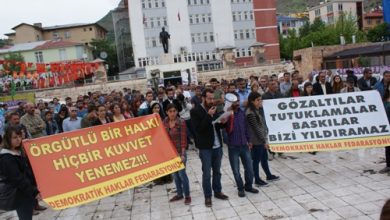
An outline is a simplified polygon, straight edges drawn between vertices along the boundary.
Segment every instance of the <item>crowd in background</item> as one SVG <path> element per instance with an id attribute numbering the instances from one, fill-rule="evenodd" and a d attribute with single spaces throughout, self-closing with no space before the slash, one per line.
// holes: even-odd
<path id="1" fill-rule="evenodd" d="M 213 193 L 215 198 L 225 200 L 229 197 L 222 193 L 221 174 L 222 147 L 224 143 L 228 146 L 229 160 L 238 189 L 238 196 L 245 197 L 245 192 L 258 193 L 258 190 L 252 187 L 253 183 L 258 186 L 267 186 L 268 182 L 278 180 L 278 176 L 272 174 L 268 162 L 275 158 L 275 154 L 268 150 L 267 128 L 262 109 L 262 100 L 290 97 L 294 97 L 374 90 L 378 91 L 383 99 L 388 117 L 390 116 L 390 72 L 384 72 L 381 79 L 373 78 L 371 69 L 366 69 L 359 80 L 352 71 L 347 71 L 347 76 L 343 77 L 328 71 L 322 71 L 315 75 L 309 74 L 306 79 L 297 71 L 284 73 L 282 77 L 275 75 L 252 76 L 248 79 L 238 78 L 231 81 L 212 79 L 208 82 L 201 82 L 197 85 L 177 85 L 166 88 L 150 89 L 145 93 L 127 88 L 120 91 L 113 91 L 107 94 L 98 91 L 78 96 L 75 100 L 69 97 L 60 102 L 59 98 L 54 98 L 49 102 L 39 101 L 35 104 L 19 102 L 17 109 L 8 110 L 8 106 L 4 104 L 0 106 L 1 127 L 0 134 L 4 135 L 4 140 L 12 138 L 14 134 L 20 134 L 22 139 L 36 138 L 125 120 L 154 113 L 160 116 L 171 140 L 183 162 L 186 163 L 186 152 L 190 144 L 199 149 L 199 154 L 202 164 L 202 185 L 204 193 L 206 206 L 212 206 L 211 197 Z M 188 178 L 185 169 L 173 175 L 177 190 L 177 195 L 171 199 L 171 202 L 183 199 L 186 205 L 191 203 L 190 191 Z M 224 112 L 225 94 L 231 93 L 238 98 L 229 109 L 234 113 L 226 119 L 218 119 Z M 386 147 L 386 159 L 387 165 L 380 173 L 390 173 L 390 149 Z M 240 159 L 245 171 L 245 182 L 241 179 L 239 167 Z M 173 181 L 168 177 L 163 177 L 156 181 L 157 185 Z M 265 180 L 260 178 L 259 163 L 267 176 Z M 3 141 L 4 149 L 11 149 L 10 143 Z M 33 198 L 37 196 L 38 190 L 31 190 L 23 193 L 34 193 Z M 35 185 L 34 178 L 29 178 L 31 185 Z M 282 158 L 287 158 L 282 154 L 278 154 Z M 21 143 L 14 145 L 20 147 Z"/>

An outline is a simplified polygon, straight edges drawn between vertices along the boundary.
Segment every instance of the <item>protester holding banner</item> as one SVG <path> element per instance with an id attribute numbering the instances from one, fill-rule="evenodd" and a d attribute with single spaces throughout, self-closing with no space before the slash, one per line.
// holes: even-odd
<path id="1" fill-rule="evenodd" d="M 186 153 L 187 143 L 186 124 L 184 120 L 183 120 L 178 117 L 178 113 L 177 108 L 175 104 L 171 103 L 172 104 L 168 104 L 166 112 L 167 116 L 164 120 L 164 125 L 171 140 L 181 158 L 184 165 L 186 164 L 187 157 Z M 185 205 L 189 205 L 191 202 L 189 182 L 188 177 L 186 173 L 186 169 L 183 169 L 172 174 L 173 175 L 176 187 L 176 191 L 177 195 L 170 199 L 170 202 L 178 201 L 184 198 Z"/>
<path id="2" fill-rule="evenodd" d="M 304 84 L 302 96 L 310 96 L 314 95 L 313 92 L 313 86 L 311 82 L 307 82 Z"/>
<path id="3" fill-rule="evenodd" d="M 320 72 L 318 75 L 318 80 L 317 82 L 313 84 L 313 90 L 315 95 L 324 95 L 331 94 L 333 93 L 331 84 L 328 82 L 326 82 L 326 73 L 324 72 Z"/>
<path id="4" fill-rule="evenodd" d="M 119 103 L 116 103 L 112 104 L 110 108 L 112 113 L 112 121 L 115 122 L 124 121 L 125 119 L 124 114 L 123 116 L 122 111 Z"/>
<path id="5" fill-rule="evenodd" d="M 382 97 L 384 96 L 385 88 L 387 88 L 387 86 L 390 82 L 390 71 L 385 71 L 383 74 L 383 78 L 382 80 L 377 82 L 374 87 L 374 89 L 376 89 L 380 93 Z"/>
<path id="6" fill-rule="evenodd" d="M 261 95 L 256 92 L 252 92 L 248 98 L 248 105 L 245 112 L 248 123 L 250 135 L 251 143 L 254 145 L 251 151 L 252 155 L 254 176 L 255 180 L 255 184 L 259 186 L 264 186 L 268 184 L 260 178 L 259 169 L 259 163 L 261 162 L 262 167 L 267 177 L 267 180 L 270 181 L 278 180 L 280 178 L 272 174 L 269 168 L 268 161 L 268 155 L 267 151 L 268 147 L 268 134 L 265 122 L 263 118 L 260 114 L 259 109 L 262 103 Z"/>
<path id="7" fill-rule="evenodd" d="M 239 99 L 230 106 L 233 113 L 226 124 L 226 128 L 228 137 L 228 142 L 227 140 L 228 148 L 229 160 L 230 164 L 234 177 L 238 190 L 238 197 L 245 197 L 245 191 L 253 193 L 257 193 L 260 192 L 252 187 L 253 181 L 253 169 L 251 156 L 250 151 L 252 147 L 252 143 L 250 142 L 250 138 L 246 119 L 244 111 L 239 108 Z M 240 159 L 244 168 L 245 182 L 245 186 L 240 173 Z"/>
<path id="8" fill-rule="evenodd" d="M 386 110 L 387 117 L 390 123 L 390 84 L 387 84 L 386 90 L 384 91 L 383 102 L 384 100 L 385 112 Z M 390 146 L 387 146 L 385 149 L 386 167 L 383 169 L 378 172 L 382 174 L 386 173 L 389 173 L 390 175 Z"/>
<path id="9" fill-rule="evenodd" d="M 279 93 L 279 88 L 278 81 L 276 80 L 270 80 L 268 84 L 268 91 L 262 95 L 262 98 L 263 100 L 272 99 L 284 98 L 284 93 L 283 95 L 280 91 Z M 273 160 L 275 157 L 275 153 L 269 150 L 269 152 L 271 156 L 269 159 L 269 160 Z M 282 153 L 278 153 L 278 154 L 281 158 L 286 159 L 286 158 Z"/>
<path id="10" fill-rule="evenodd" d="M 377 80 L 376 78 L 372 76 L 372 70 L 368 68 L 365 68 L 363 72 L 363 77 L 360 78 L 357 82 L 357 84 L 360 90 L 363 91 L 372 90 L 374 86 L 377 82 Z"/>
<path id="11" fill-rule="evenodd" d="M 7 207 L 0 207 L 1 209 L 14 210 L 16 209 L 17 214 L 20 220 L 32 220 L 33 209 L 36 204 L 35 198 L 40 198 L 39 192 L 35 183 L 34 177 L 31 169 L 28 165 L 27 158 L 23 157 L 21 152 L 22 138 L 22 133 L 20 128 L 14 127 L 8 127 L 5 132 L 3 143 L 3 147 L 0 152 L 0 178 L 2 179 L 1 194 L 4 195 L 4 189 L 11 193 L 9 194 Z"/>
<path id="12" fill-rule="evenodd" d="M 229 197 L 222 193 L 221 174 L 221 162 L 223 154 L 222 145 L 223 144 L 221 130 L 225 121 L 221 120 L 222 124 L 218 123 L 212 123 L 217 119 L 216 112 L 216 107 L 213 105 L 214 101 L 214 91 L 211 89 L 205 89 L 202 94 L 202 104 L 197 106 L 191 110 L 191 117 L 195 132 L 195 144 L 199 151 L 199 155 L 202 165 L 202 185 L 205 198 L 205 203 L 206 207 L 212 207 L 212 202 L 211 198 L 213 189 L 214 193 L 214 197 L 223 200 L 227 200 Z M 211 169 L 213 170 L 212 185 L 211 184 Z"/>
<path id="13" fill-rule="evenodd" d="M 106 107 L 103 105 L 99 105 L 97 108 L 97 117 L 94 121 L 92 125 L 92 126 L 103 125 L 112 122 L 111 118 L 107 116 L 106 111 Z"/>
<path id="14" fill-rule="evenodd" d="M 336 75 L 333 77 L 332 92 L 334 94 L 340 93 L 340 91 L 344 88 L 344 84 L 342 79 L 340 75 Z"/>
<path id="15" fill-rule="evenodd" d="M 96 105 L 90 104 L 87 109 L 88 109 L 88 112 L 81 121 L 81 128 L 85 128 L 90 127 L 92 126 L 97 117 L 97 113 L 96 112 L 97 110 L 95 106 Z"/>

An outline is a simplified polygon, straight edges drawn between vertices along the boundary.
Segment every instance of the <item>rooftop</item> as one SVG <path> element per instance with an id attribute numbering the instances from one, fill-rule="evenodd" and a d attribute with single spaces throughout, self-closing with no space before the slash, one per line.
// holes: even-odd
<path id="1" fill-rule="evenodd" d="M 325 57 L 323 58 L 327 60 L 332 59 L 337 59 L 350 58 L 362 55 L 382 54 L 382 53 L 386 52 L 390 52 L 390 42 L 385 42 L 381 43 L 376 43 L 372 45 L 355 48 L 343 50 L 344 51 L 337 52 L 331 55 Z"/>
<path id="2" fill-rule="evenodd" d="M 313 7 L 309 8 L 309 11 L 315 10 L 326 6 L 334 3 L 341 3 L 356 2 L 363 2 L 363 0 L 328 0 L 328 1 L 321 3 L 320 4 Z"/>
<path id="3" fill-rule="evenodd" d="M 58 41 L 55 40 L 51 41 L 42 41 L 27 43 L 15 44 L 15 45 L 8 48 L 4 48 L 0 49 L 0 54 L 10 53 L 14 52 L 18 52 L 34 50 L 41 50 L 58 48 L 62 48 L 80 45 L 84 45 L 81 43 L 77 43 L 66 41 Z"/>

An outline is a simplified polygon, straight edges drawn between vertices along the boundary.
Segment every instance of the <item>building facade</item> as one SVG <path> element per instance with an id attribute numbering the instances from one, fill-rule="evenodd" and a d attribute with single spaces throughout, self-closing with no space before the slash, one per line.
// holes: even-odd
<path id="1" fill-rule="evenodd" d="M 53 40 L 61 40 L 74 42 L 88 44 L 94 39 L 104 39 L 107 31 L 102 27 L 96 23 L 86 24 L 74 24 L 51 26 L 47 27 L 43 27 L 41 23 L 36 23 L 32 25 L 26 23 L 22 23 L 12 28 L 15 32 L 6 34 L 13 44 L 29 43 L 33 42 Z"/>
<path id="2" fill-rule="evenodd" d="M 277 16 L 278 26 L 279 33 L 282 37 L 286 38 L 288 35 L 288 31 L 290 30 L 294 30 L 299 36 L 299 30 L 305 23 L 306 22 L 305 19 L 301 18 L 292 17 L 286 16 Z"/>
<path id="3" fill-rule="evenodd" d="M 0 49 L 0 59 L 4 59 L 8 55 L 12 53 L 20 53 L 23 57 L 25 62 L 36 63 L 68 62 L 71 61 L 92 61 L 93 59 L 92 52 L 91 48 L 82 43 L 77 43 L 66 41 L 52 40 L 50 41 L 41 41 L 26 43 L 21 43 L 5 49 Z"/>
<path id="4" fill-rule="evenodd" d="M 372 11 L 365 14 L 364 13 L 363 28 L 366 31 L 377 26 L 378 25 L 384 23 L 383 12 L 382 10 L 374 10 L 376 11 Z"/>
<path id="5" fill-rule="evenodd" d="M 317 17 L 327 24 L 334 24 L 338 19 L 341 14 L 350 14 L 356 18 L 359 29 L 363 29 L 363 0 L 329 0 L 331 1 L 324 2 L 316 6 L 309 9 L 309 19 L 312 24 Z"/>
<path id="6" fill-rule="evenodd" d="M 135 65 L 139 67 L 150 65 L 159 64 L 159 58 L 164 51 L 160 42 L 159 35 L 163 26 L 170 34 L 169 49 L 169 53 L 175 56 L 175 60 L 180 59 L 185 59 L 185 61 L 212 62 L 219 60 L 219 51 L 228 48 L 233 48 L 236 60 L 244 59 L 252 56 L 251 45 L 257 42 L 265 43 L 265 56 L 267 60 L 280 60 L 279 42 L 276 18 L 276 0 L 270 0 L 151 0 L 133 0 L 129 7 L 129 14 Z"/>

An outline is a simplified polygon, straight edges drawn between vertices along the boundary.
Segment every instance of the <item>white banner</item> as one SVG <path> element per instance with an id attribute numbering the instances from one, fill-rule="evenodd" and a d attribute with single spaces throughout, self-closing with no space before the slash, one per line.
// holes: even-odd
<path id="1" fill-rule="evenodd" d="M 367 92 L 344 93 L 340 94 L 291 98 L 264 100 L 263 106 L 264 106 L 265 117 L 269 131 L 269 141 L 272 152 L 304 152 L 355 149 L 362 148 L 390 146 L 390 128 L 389 124 L 381 97 L 377 91 L 365 91 Z"/>

